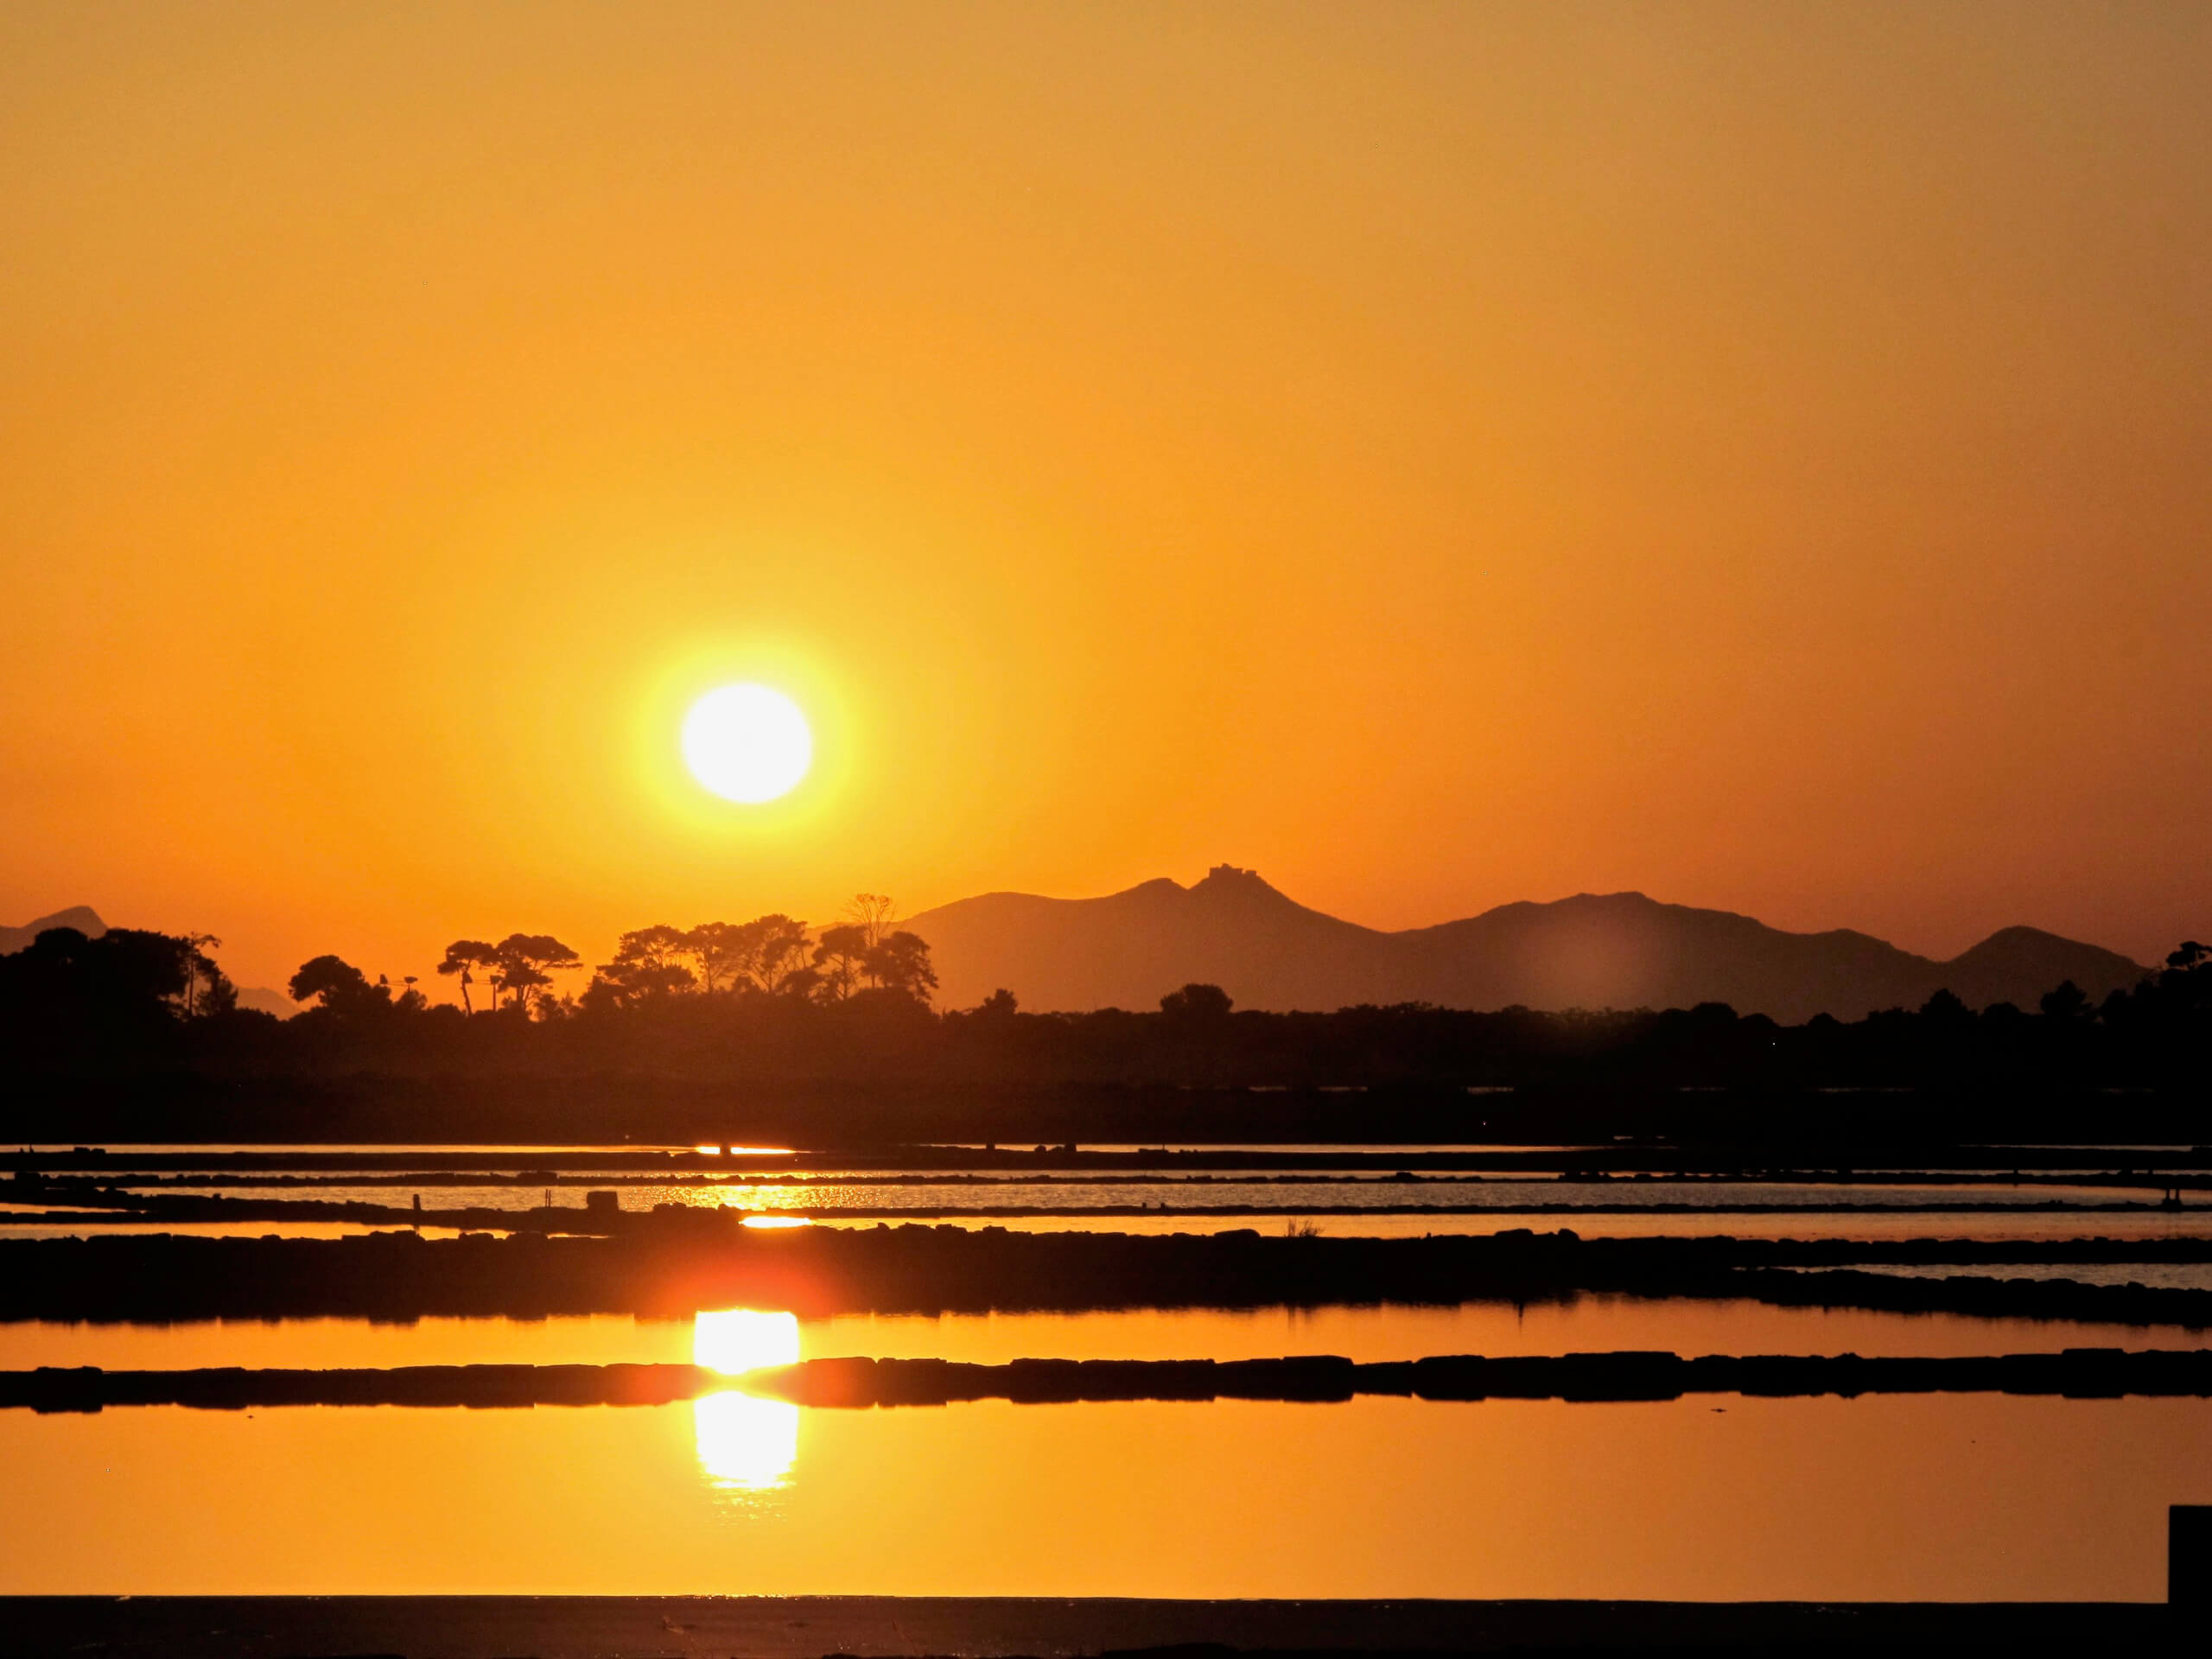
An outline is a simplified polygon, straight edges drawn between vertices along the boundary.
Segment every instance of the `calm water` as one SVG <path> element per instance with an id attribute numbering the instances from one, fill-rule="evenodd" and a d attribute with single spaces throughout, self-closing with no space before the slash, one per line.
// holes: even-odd
<path id="1" fill-rule="evenodd" d="M 241 1237 L 339 1238 L 393 1230 L 392 1224 L 308 1221 L 189 1223 L 106 1222 L 52 1224 L 15 1224 L 0 1216 L 0 1240 L 129 1235 L 149 1236 L 158 1233 L 200 1237 Z M 459 1237 L 464 1230 L 448 1227 L 426 1226 L 413 1230 L 429 1238 Z M 503 1230 L 486 1229 L 496 1236 L 507 1236 Z"/>
<path id="2" fill-rule="evenodd" d="M 0 1465 L 10 1476 L 0 1593 L 864 1593 L 965 1595 L 1614 1597 L 1703 1599 L 2155 1599 L 2163 1594 L 2164 1506 L 2212 1500 L 2212 1402 L 1947 1395 L 1771 1401 L 1718 1395 L 1655 1404 L 1447 1403 L 1369 1398 L 1325 1407 L 1232 1402 L 817 1412 L 733 1389 L 675 1407 L 468 1411 L 328 1408 L 225 1412 L 128 1408 L 84 1416 L 0 1410 Z M 675 1320 L 599 1318 L 219 1322 L 152 1326 L 0 1323 L 0 1367 L 321 1366 L 690 1360 L 728 1371 L 841 1352 L 999 1363 L 1016 1357 L 1232 1358 L 1328 1351 L 1369 1362 L 1452 1352 L 1534 1353 L 1662 1348 L 1695 1352 L 1939 1354 L 2197 1344 L 2183 1332 L 1588 1295 L 1564 1304 L 824 1319 L 739 1308 Z"/>
<path id="3" fill-rule="evenodd" d="M 2178 1211 L 2044 1211 L 2006 1212 L 1866 1211 L 1562 1213 L 1503 1211 L 1475 1213 L 1339 1215 L 1300 1217 L 1324 1236 L 1375 1237 L 1486 1236 L 1518 1228 L 1552 1233 L 1566 1228 L 1589 1238 L 1730 1236 L 1747 1239 L 1831 1239 L 1866 1242 L 1923 1239 L 2019 1242 L 2094 1238 L 2139 1240 L 2202 1236 L 2212 1229 L 2212 1208 Z M 1280 1212 L 1212 1217 L 1176 1213 L 931 1217 L 925 1224 L 1023 1231 L 1087 1231 L 1127 1234 L 1210 1234 L 1243 1230 L 1280 1234 L 1287 1219 Z M 208 1223 L 127 1221 L 54 1224 L 14 1221 L 0 1213 L 0 1239 L 159 1233 L 205 1236 L 338 1237 L 394 1229 L 395 1224 L 279 1220 Z M 890 1224 L 870 1217 L 819 1218 L 811 1224 L 863 1226 Z M 424 1227 L 426 1236 L 451 1236 L 454 1230 Z"/>
<path id="4" fill-rule="evenodd" d="M 1020 1357 L 1230 1359 L 1329 1352 L 1364 1363 L 1459 1353 L 1503 1355 L 1665 1349 L 1688 1353 L 1773 1353 L 1936 1356 L 2054 1351 L 2070 1346 L 2201 1347 L 2205 1334 L 2183 1329 L 1774 1306 L 1751 1302 L 1586 1295 L 1567 1303 L 1478 1303 L 1452 1307 L 1374 1306 L 1243 1311 L 1142 1309 L 1068 1314 L 854 1315 L 802 1322 L 788 1313 L 702 1314 L 690 1319 L 654 1320 L 617 1315 L 540 1319 L 428 1319 L 404 1325 L 346 1319 L 198 1322 L 163 1325 L 0 1322 L 0 1370 L 91 1364 L 111 1370 L 223 1366 L 317 1368 L 485 1363 L 570 1363 L 695 1361 L 730 1370 L 837 1354 L 999 1363 Z"/>
<path id="5" fill-rule="evenodd" d="M 1955 1275 L 1999 1279 L 2063 1280 L 2107 1286 L 2136 1283 L 2148 1287 L 2184 1289 L 2212 1289 L 2212 1262 L 2156 1262 L 2149 1263 L 2102 1263 L 1920 1265 L 1869 1265 L 1858 1270 L 1903 1277 L 1941 1279 Z"/>
<path id="6" fill-rule="evenodd" d="M 677 1407 L 463 1411 L 337 1408 L 200 1413 L 162 1407 L 62 1416 L 0 1410 L 0 1593 L 542 1592 L 2029 1599 L 2161 1598 L 2167 1504 L 2212 1502 L 2212 1402 L 1948 1395 L 1576 1405 L 1552 1402 L 1008 1405 L 834 1412 L 751 1397 L 736 1387 Z M 817 1356 L 1221 1359 L 1331 1352 L 1361 1361 L 1639 1349 L 1685 1352 L 1931 1355 L 2208 1345 L 2195 1331 L 1588 1295 L 1558 1304 L 798 1319 L 777 1310 L 722 1310 L 681 1320 L 595 1318 L 217 1322 L 164 1325 L 0 1323 L 0 1369 L 694 1361 L 730 1372 Z M 1075 1179 L 889 1183 L 823 1165 L 806 1179 L 626 1184 L 621 1201 L 818 1211 L 829 1224 L 871 1225 L 870 1208 L 1039 1205 L 1062 1213 L 955 1224 L 1134 1232 L 1280 1231 L 1292 1205 L 1454 1204 L 1471 1213 L 1317 1216 L 1323 1234 L 1395 1236 L 1571 1227 L 1587 1236 L 2144 1238 L 2202 1235 L 2212 1211 L 1840 1211 L 1834 1205 L 2050 1200 L 2055 1189 L 1647 1181 Z M 1904 1270 L 2206 1286 L 2205 1266 L 2100 1265 Z M 160 1224 L 151 1230 L 222 1236 L 350 1236 L 353 1223 Z M 421 1185 L 427 1204 L 528 1208 L 543 1187 Z M 365 1182 L 235 1193 L 404 1204 L 412 1187 Z M 359 1148 L 524 1158 L 641 1147 Z M 149 1228 L 6 1224 L 0 1238 Z M 1236 1203 L 1255 1213 L 1196 1217 L 1175 1207 Z M 1162 1203 L 1166 1212 L 1084 1215 L 1084 1208 Z M 1654 1205 L 1791 1205 L 1786 1214 Z"/>
<path id="7" fill-rule="evenodd" d="M 643 1211 L 661 1205 L 836 1214 L 1028 1208 L 1067 1213 L 1108 1209 L 1187 1210 L 1231 1206 L 1274 1215 L 1305 1208 L 1385 1209 L 1417 1205 L 1453 1210 L 1586 1212 L 1674 1207 L 1719 1211 L 1747 1207 L 1831 1210 L 1840 1205 L 1898 1208 L 1996 1205 L 2111 1204 L 2130 1201 L 2123 1190 L 2088 1186 L 1638 1181 L 1584 1182 L 1492 1178 L 1429 1178 L 1411 1181 L 1345 1177 L 1009 1179 L 1002 1177 L 855 1179 L 824 1173 L 799 1179 L 723 1179 L 677 1182 L 632 1181 L 615 1186 L 622 1209 Z M 146 1194 L 181 1191 L 204 1196 L 217 1190 L 242 1199 L 295 1199 L 404 1206 L 419 1192 L 428 1207 L 528 1211 L 547 1201 L 582 1208 L 584 1195 L 576 1185 L 468 1185 L 426 1181 L 291 1185 L 241 1183 L 232 1177 L 219 1189 L 120 1182 L 123 1190 Z M 2212 1218 L 2212 1206 L 2201 1206 L 2199 1219 Z"/>
<path id="8" fill-rule="evenodd" d="M 457 1411 L 334 1408 L 210 1413 L 145 1408 L 77 1416 L 0 1411 L 0 1466 L 9 1470 L 9 1547 L 0 1553 L 0 1593 L 647 1592 L 1775 1599 L 2154 1599 L 2163 1595 L 2165 1506 L 2212 1501 L 2212 1403 L 2166 1401 L 2079 1402 L 1942 1395 L 1776 1402 L 1717 1395 L 1658 1404 L 1444 1403 L 1372 1398 L 1321 1407 L 1239 1402 L 814 1411 L 729 1393 L 671 1408 Z"/>
<path id="9" fill-rule="evenodd" d="M 224 1156 L 236 1154 L 292 1154 L 321 1156 L 347 1154 L 466 1156 L 478 1154 L 501 1156 L 534 1154 L 566 1156 L 601 1154 L 687 1154 L 708 1148 L 646 1143 L 584 1143 L 579 1144 L 522 1143 L 143 1143 L 99 1142 L 97 1147 L 120 1159 L 137 1154 Z M 729 1155 L 790 1156 L 798 1149 L 791 1147 L 737 1146 L 728 1149 Z M 34 1143 L 24 1148 L 35 1154 L 68 1154 L 79 1149 L 75 1146 L 55 1143 Z"/>

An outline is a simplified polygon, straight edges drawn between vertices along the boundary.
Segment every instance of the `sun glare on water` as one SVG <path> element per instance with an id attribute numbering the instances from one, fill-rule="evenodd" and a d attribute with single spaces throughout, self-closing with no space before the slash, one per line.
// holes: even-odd
<path id="1" fill-rule="evenodd" d="M 702 1471 L 716 1488 L 731 1492 L 766 1492 L 785 1484 L 797 1458 L 800 1412 L 796 1405 L 731 1390 L 704 1395 L 693 1402 L 697 1454 Z M 733 1376 L 762 1367 L 793 1363 L 801 1357 L 798 1321 L 791 1313 L 740 1310 L 702 1312 L 695 1316 L 694 1363 Z"/>
<path id="2" fill-rule="evenodd" d="M 711 792 L 730 801 L 750 804 L 766 803 L 786 794 L 806 776 L 813 758 L 813 737 L 803 712 L 788 696 L 757 683 L 724 685 L 702 696 L 693 704 L 682 726 L 681 746 L 685 763 L 696 780 Z"/>

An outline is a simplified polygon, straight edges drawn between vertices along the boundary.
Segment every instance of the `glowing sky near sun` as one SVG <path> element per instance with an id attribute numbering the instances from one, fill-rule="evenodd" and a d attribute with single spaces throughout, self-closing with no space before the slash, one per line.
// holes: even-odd
<path id="1" fill-rule="evenodd" d="M 323 949 L 390 974 L 424 973 L 448 939 L 549 929 L 600 959 L 620 928 L 783 911 L 819 921 L 859 888 L 915 908 L 991 888 L 1088 894 L 1232 861 L 1312 904 L 1380 926 L 1428 923 L 1511 899 L 1631 887 L 1806 929 L 1850 925 L 1942 955 L 2022 921 L 2147 955 L 2211 925 L 2212 319 L 2212 35 L 2192 8 L 1594 6 L 589 7 L 462 9 L 11 5 L 0 14 L 0 923 L 88 902 L 115 921 L 218 932 L 239 979 L 270 985 Z M 684 709 L 719 684 L 773 684 L 806 711 L 815 749 L 804 785 L 742 811 L 699 789 L 679 750 Z"/>

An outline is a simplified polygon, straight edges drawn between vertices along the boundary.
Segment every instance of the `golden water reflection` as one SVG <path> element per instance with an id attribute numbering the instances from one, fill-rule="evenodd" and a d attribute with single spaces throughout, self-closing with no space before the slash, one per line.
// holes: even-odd
<path id="1" fill-rule="evenodd" d="M 693 1402 L 694 1429 L 698 1463 L 711 1484 L 722 1492 L 760 1493 L 789 1485 L 798 1454 L 800 1409 L 797 1405 L 729 1389 L 702 1395 Z M 693 1363 L 734 1376 L 761 1368 L 797 1363 L 800 1357 L 799 1325 L 795 1313 L 781 1311 L 734 1309 L 702 1312 L 694 1316 Z"/>
<path id="2" fill-rule="evenodd" d="M 698 1463 L 710 1483 L 719 1491 L 749 1493 L 773 1491 L 789 1484 L 798 1453 L 800 1408 L 796 1405 L 729 1390 L 702 1395 L 692 1402 Z"/>
<path id="3" fill-rule="evenodd" d="M 804 1411 L 804 1461 L 779 1491 L 730 1491 L 702 1474 L 690 1406 L 505 1410 L 295 1408 L 238 1412 L 129 1407 L 89 1414 L 0 1411 L 8 1519 L 0 1525 L 0 1594 L 602 1594 L 1491 1598 L 1725 1600 L 2156 1599 L 2164 1595 L 2166 1505 L 2212 1500 L 2212 1403 L 1933 1394 L 1811 1399 L 1708 1396 L 1620 1405 L 1515 1401 L 1442 1403 L 1366 1395 L 1337 1406 L 1240 1401 Z"/>

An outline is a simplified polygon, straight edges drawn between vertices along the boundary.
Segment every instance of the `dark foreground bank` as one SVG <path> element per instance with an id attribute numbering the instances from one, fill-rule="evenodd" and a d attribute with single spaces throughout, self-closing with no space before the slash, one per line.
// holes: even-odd
<path id="1" fill-rule="evenodd" d="M 891 1598 L 296 1598 L 0 1599 L 0 1656 L 127 1655 L 175 1659 L 303 1659 L 382 1654 L 415 1659 L 610 1659 L 613 1655 L 813 1659 L 827 1655 L 1051 1656 L 1151 1653 L 1175 1659 L 1287 1654 L 1357 1656 L 1620 1650 L 2090 1652 L 2169 1648 L 2192 1624 L 2162 1604 L 1717 1604 L 1607 1602 L 1284 1601 Z"/>

